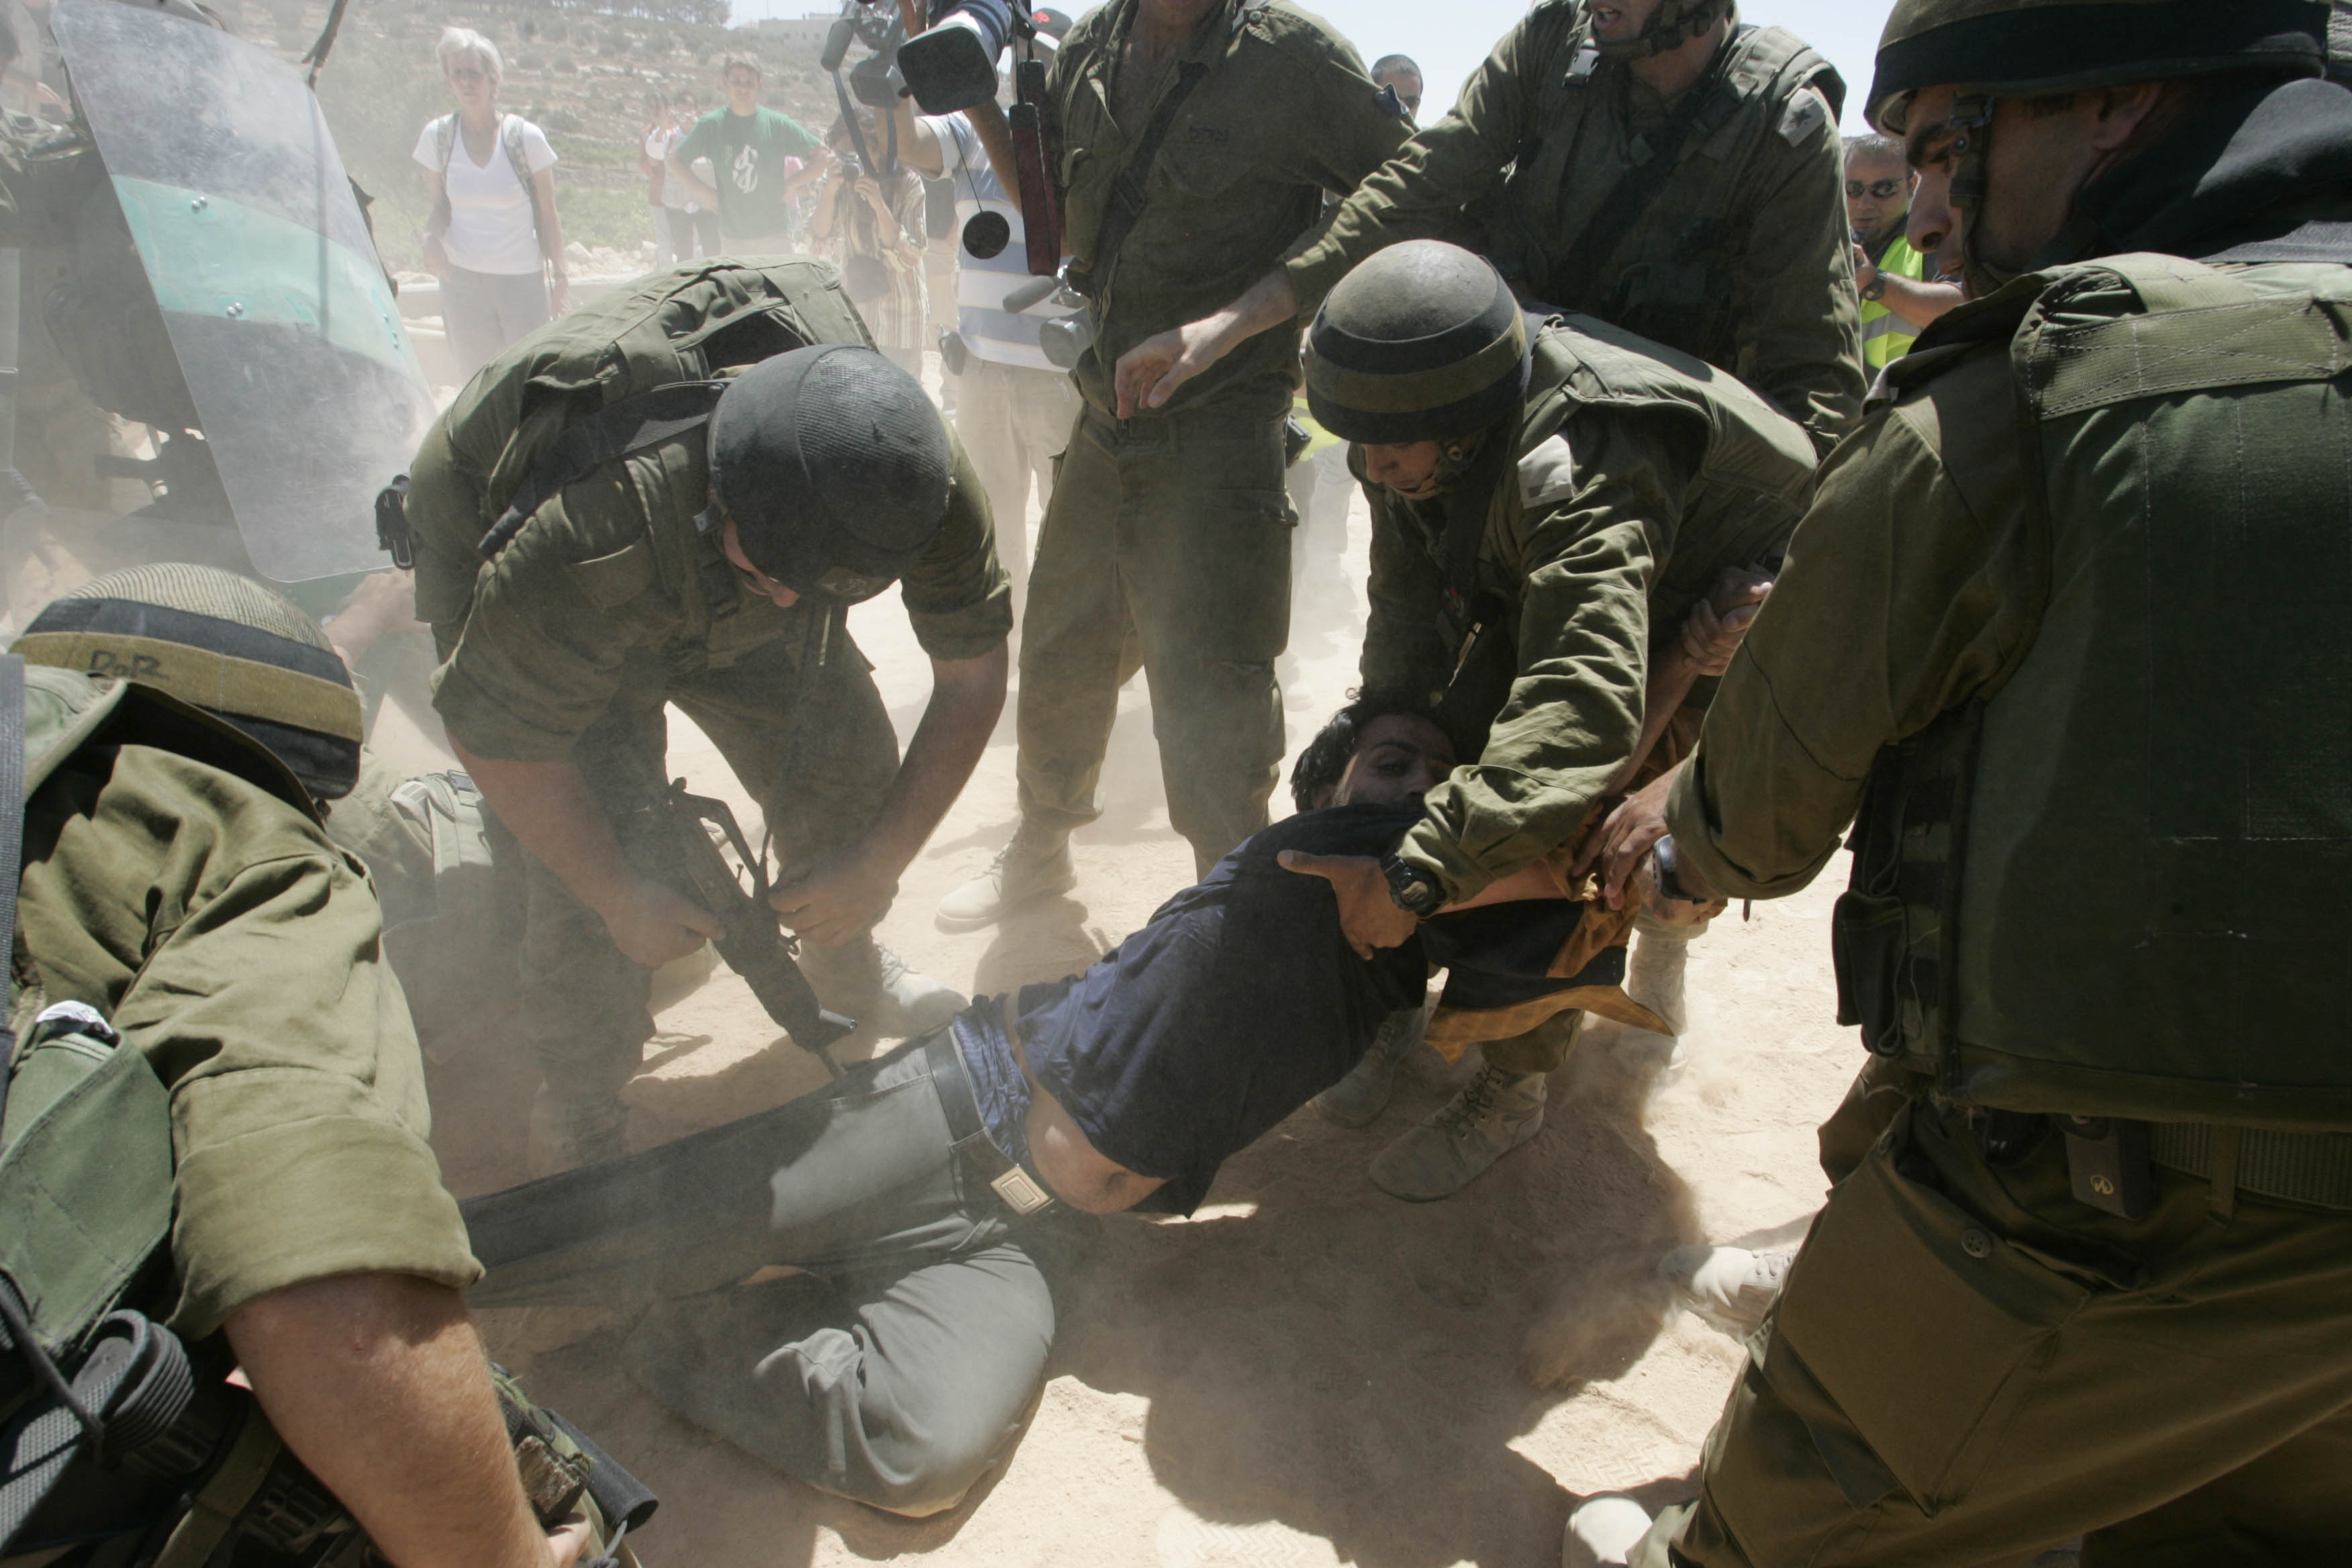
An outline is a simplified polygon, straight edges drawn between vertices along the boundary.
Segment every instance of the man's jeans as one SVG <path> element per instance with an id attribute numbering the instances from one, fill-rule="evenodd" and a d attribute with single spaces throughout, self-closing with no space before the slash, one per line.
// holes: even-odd
<path id="1" fill-rule="evenodd" d="M 626 1342 L 636 1374 L 666 1406 L 816 1487 L 895 1511 L 918 1516 L 950 1507 L 1014 1436 L 1053 1340 L 1055 1313 L 1039 1254 L 1068 1244 L 1064 1210 L 1019 1220 L 955 1152 L 933 1072 L 963 1072 L 951 1032 L 941 1029 L 782 1107 L 646 1152 L 473 1200 L 463 1205 L 475 1249 L 488 1273 L 468 1294 L 473 1306 L 591 1305 L 646 1313 Z M 772 1264 L 821 1276 L 738 1285 Z"/>

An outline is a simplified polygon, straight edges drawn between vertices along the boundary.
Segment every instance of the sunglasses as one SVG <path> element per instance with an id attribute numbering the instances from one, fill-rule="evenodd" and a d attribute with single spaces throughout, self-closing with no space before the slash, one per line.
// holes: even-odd
<path id="1" fill-rule="evenodd" d="M 1874 199 L 1885 200 L 1906 189 L 1909 184 L 1910 175 L 1874 181 L 1866 184 L 1858 181 L 1849 180 L 1845 182 L 1845 195 L 1849 200 L 1859 199 L 1866 194 Z"/>

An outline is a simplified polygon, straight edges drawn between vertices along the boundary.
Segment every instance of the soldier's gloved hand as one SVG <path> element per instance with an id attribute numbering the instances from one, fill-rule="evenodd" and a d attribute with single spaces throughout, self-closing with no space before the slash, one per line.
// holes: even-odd
<path id="1" fill-rule="evenodd" d="M 705 940 L 715 940 L 724 935 L 724 924 L 709 910 L 658 884 L 640 880 L 630 884 L 610 906 L 599 910 L 616 946 L 633 962 L 655 969 L 695 952 Z"/>
<path id="2" fill-rule="evenodd" d="M 1375 950 L 1398 947 L 1412 936 L 1420 924 L 1413 915 L 1396 904 L 1379 860 L 1369 857 L 1323 856 L 1286 849 L 1277 857 L 1284 868 L 1329 881 L 1338 900 L 1342 933 L 1360 958 L 1370 959 Z"/>
<path id="3" fill-rule="evenodd" d="M 854 844 L 786 870 L 769 897 L 783 925 L 803 940 L 822 947 L 836 946 L 870 929 L 887 909 L 897 889 L 898 868 L 874 863 Z"/>

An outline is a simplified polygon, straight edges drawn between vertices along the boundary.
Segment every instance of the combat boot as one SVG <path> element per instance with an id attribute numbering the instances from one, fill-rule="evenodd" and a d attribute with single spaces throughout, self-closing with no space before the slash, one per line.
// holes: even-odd
<path id="1" fill-rule="evenodd" d="M 1764 1251 L 1700 1245 L 1675 1249 L 1661 1261 L 1660 1271 L 1681 1305 L 1726 1333 L 1743 1339 L 1759 1328 L 1780 1291 L 1796 1255 L 1794 1247 Z"/>
<path id="2" fill-rule="evenodd" d="M 1541 1073 L 1517 1074 L 1485 1065 L 1447 1106 L 1383 1150 L 1369 1168 L 1371 1181 L 1385 1193 L 1408 1201 L 1431 1201 L 1449 1196 L 1490 1167 L 1499 1157 L 1532 1139 L 1541 1127 L 1548 1078 Z"/>
<path id="3" fill-rule="evenodd" d="M 543 1084 L 536 1092 L 530 1115 L 525 1152 L 527 1167 L 533 1180 L 553 1175 L 583 1166 L 626 1154 L 625 1133 L 628 1117 L 626 1107 L 616 1098 L 573 1101 L 558 1096 Z"/>
<path id="4" fill-rule="evenodd" d="M 1584 1568 L 1585 1563 L 1624 1564 L 1651 1528 L 1653 1517 L 1633 1499 L 1616 1495 L 1602 1495 L 1588 1500 L 1570 1514 L 1562 1541 L 1562 1568 Z"/>
<path id="5" fill-rule="evenodd" d="M 1020 904 L 1069 891 L 1076 881 L 1066 832 L 1034 826 L 1026 820 L 983 873 L 950 891 L 938 905 L 934 921 L 940 929 L 952 933 L 974 931 L 994 923 Z"/>
<path id="6" fill-rule="evenodd" d="M 1426 1008 L 1418 1006 L 1391 1013 L 1383 1019 L 1371 1045 L 1355 1067 L 1339 1082 L 1315 1098 L 1313 1105 L 1327 1119 L 1343 1127 L 1362 1128 L 1376 1121 L 1392 1097 L 1396 1075 L 1403 1060 L 1423 1037 L 1427 1023 Z"/>
<path id="7" fill-rule="evenodd" d="M 1689 943 L 1705 926 L 1676 926 L 1641 916 L 1636 922 L 1637 936 L 1629 960 L 1623 988 L 1629 999 L 1658 1015 L 1666 1023 L 1668 1034 L 1680 1037 L 1688 1026 L 1685 986 Z"/>
<path id="8" fill-rule="evenodd" d="M 884 1037 L 910 1037 L 940 1028 L 970 1005 L 966 996 L 910 968 L 892 951 L 863 934 L 840 946 L 826 949 L 807 943 L 801 951 L 799 963 L 823 1006 L 845 1016 Z"/>

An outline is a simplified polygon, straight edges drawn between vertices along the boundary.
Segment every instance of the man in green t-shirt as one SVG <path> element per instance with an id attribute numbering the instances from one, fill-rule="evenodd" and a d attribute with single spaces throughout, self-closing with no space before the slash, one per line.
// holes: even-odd
<path id="1" fill-rule="evenodd" d="M 794 248 L 792 237 L 795 186 L 787 179 L 786 159 L 812 160 L 821 146 L 819 139 L 790 116 L 759 105 L 762 71 L 757 58 L 741 53 L 727 56 L 722 71 L 728 105 L 701 118 L 668 154 L 667 171 L 691 195 L 719 211 L 725 251 L 737 256 L 783 253 Z M 715 188 L 696 178 L 690 171 L 695 159 L 709 157 L 718 182 Z"/>

